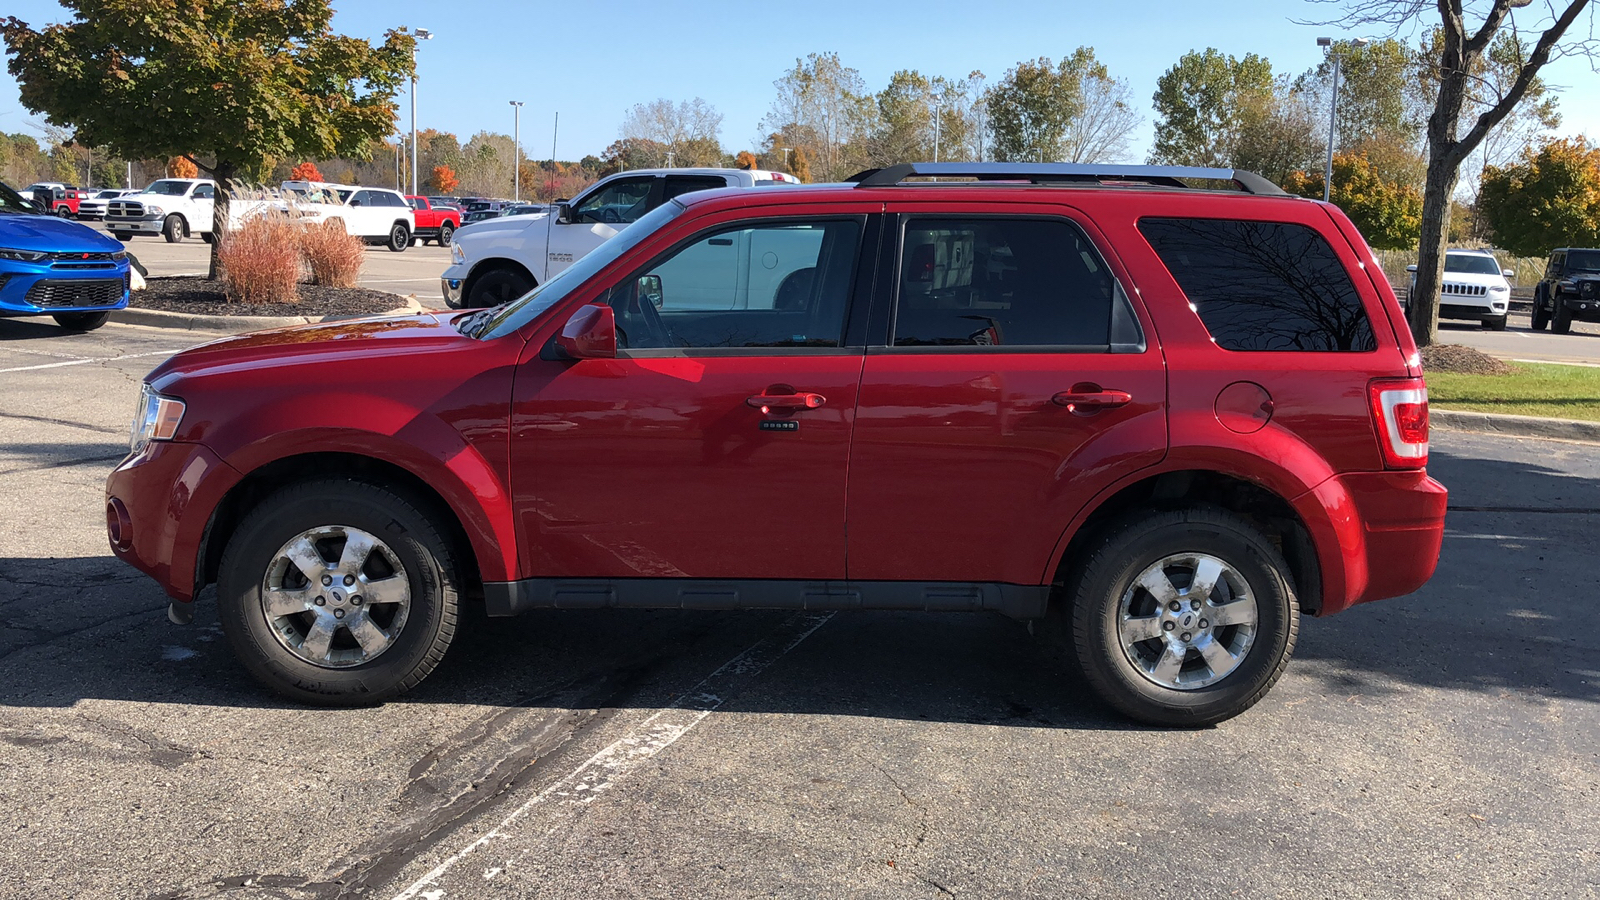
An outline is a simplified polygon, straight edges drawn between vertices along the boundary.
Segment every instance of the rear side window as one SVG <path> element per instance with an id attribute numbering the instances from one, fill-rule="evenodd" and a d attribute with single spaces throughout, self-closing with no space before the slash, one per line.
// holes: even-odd
<path id="1" fill-rule="evenodd" d="M 1146 218 L 1138 223 L 1141 231 L 1169 270 L 1219 347 L 1232 351 L 1372 351 L 1377 346 L 1365 308 L 1341 262 L 1323 237 L 1313 229 L 1299 224 L 1209 219 Z"/>

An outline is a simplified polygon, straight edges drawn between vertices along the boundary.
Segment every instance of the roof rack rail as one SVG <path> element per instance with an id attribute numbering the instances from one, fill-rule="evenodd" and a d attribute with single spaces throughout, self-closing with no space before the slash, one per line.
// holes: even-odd
<path id="1" fill-rule="evenodd" d="M 1191 188 L 1181 179 L 1199 179 L 1231 181 L 1245 193 L 1269 195 L 1287 195 L 1283 189 L 1256 173 L 1236 169 L 1149 165 L 1103 165 L 1064 163 L 906 163 L 866 170 L 846 179 L 860 187 L 896 185 L 911 177 L 937 177 L 974 178 L 980 181 L 1026 181 L 1037 184 L 1126 182 L 1173 188 Z"/>

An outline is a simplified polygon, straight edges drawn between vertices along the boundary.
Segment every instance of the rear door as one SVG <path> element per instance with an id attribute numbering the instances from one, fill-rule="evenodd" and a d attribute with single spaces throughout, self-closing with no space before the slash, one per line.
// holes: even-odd
<path id="1" fill-rule="evenodd" d="M 1124 289 L 1124 277 L 1094 240 L 1092 224 L 1072 210 L 1054 206 L 1016 207 L 1001 217 L 975 208 L 945 207 L 935 211 L 909 204 L 898 205 L 893 269 L 867 351 L 852 452 L 848 515 L 850 581 L 915 581 L 1041 584 L 1065 525 L 1085 502 L 1122 475 L 1161 460 L 1166 448 L 1166 378 L 1161 356 Z"/>

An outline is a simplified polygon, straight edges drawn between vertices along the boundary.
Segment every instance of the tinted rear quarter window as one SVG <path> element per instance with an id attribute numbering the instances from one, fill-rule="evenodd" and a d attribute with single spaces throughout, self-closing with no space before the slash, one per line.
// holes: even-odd
<path id="1" fill-rule="evenodd" d="M 1342 263 L 1324 238 L 1312 228 L 1299 224 L 1217 219 L 1146 218 L 1138 223 L 1141 231 L 1169 270 L 1218 346 L 1229 351 L 1370 351 L 1376 348 L 1375 337 L 1364 306 Z"/>

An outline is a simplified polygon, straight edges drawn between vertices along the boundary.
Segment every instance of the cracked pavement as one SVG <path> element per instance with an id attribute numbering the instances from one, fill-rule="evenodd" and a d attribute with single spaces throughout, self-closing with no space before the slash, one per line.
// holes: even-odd
<path id="1" fill-rule="evenodd" d="M 503 621 L 469 610 L 444 666 L 408 698 L 379 708 L 341 711 L 300 708 L 263 693 L 229 657 L 207 592 L 190 627 L 169 625 L 159 589 L 107 553 L 100 507 L 104 476 L 120 453 L 140 376 L 192 337 L 119 325 L 73 337 L 45 323 L 0 321 L 0 834 L 0 895 L 9 898 L 237 898 L 916 897 L 1149 896 L 1341 897 L 1600 896 L 1600 663 L 1592 537 L 1600 504 L 1600 454 L 1590 445 L 1436 433 L 1432 469 L 1454 492 L 1440 574 L 1418 594 L 1303 623 L 1298 651 L 1283 680 L 1254 711 L 1210 730 L 1161 732 L 1125 723 L 1087 698 L 1067 667 L 1021 625 L 993 616 L 875 613 L 799 618 L 784 613 L 546 612 Z"/>

